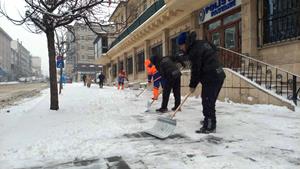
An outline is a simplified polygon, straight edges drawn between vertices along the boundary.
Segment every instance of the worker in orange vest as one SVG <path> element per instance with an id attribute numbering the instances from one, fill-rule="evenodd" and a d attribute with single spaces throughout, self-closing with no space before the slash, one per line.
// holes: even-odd
<path id="1" fill-rule="evenodd" d="M 161 76 L 154 65 L 153 65 L 149 59 L 146 59 L 144 64 L 145 64 L 146 69 L 148 76 L 148 85 L 152 84 L 151 83 L 152 80 L 153 82 L 153 95 L 152 99 L 155 100 L 157 100 L 159 95 L 159 90 L 160 84 L 163 88 L 163 80 Z"/>

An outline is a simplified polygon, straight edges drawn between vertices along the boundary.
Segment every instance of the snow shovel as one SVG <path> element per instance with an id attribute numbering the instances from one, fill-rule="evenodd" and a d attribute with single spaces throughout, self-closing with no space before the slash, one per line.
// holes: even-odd
<path id="1" fill-rule="evenodd" d="M 159 117 L 156 123 L 153 128 L 149 129 L 144 132 L 150 135 L 151 135 L 160 139 L 165 139 L 171 135 L 175 129 L 176 127 L 177 122 L 172 118 L 174 118 L 176 114 L 185 102 L 187 99 L 192 93 L 188 93 L 190 94 L 187 94 L 182 102 L 177 108 L 173 114 L 169 117 Z"/>
<path id="2" fill-rule="evenodd" d="M 151 105 L 156 101 L 154 100 L 150 101 L 152 102 L 148 101 L 147 103 L 147 107 L 145 111 L 145 112 L 149 112 L 150 110 Z"/>
<path id="3" fill-rule="evenodd" d="M 147 89 L 148 88 L 144 88 L 139 94 L 136 94 L 136 97 L 138 97 L 144 93 Z"/>
<path id="4" fill-rule="evenodd" d="M 155 100 L 149 101 L 148 99 L 147 103 L 147 107 L 145 111 L 145 112 L 149 112 L 150 110 L 151 105 L 155 102 Z M 163 91 L 161 91 L 158 96 L 159 97 L 162 92 Z"/>

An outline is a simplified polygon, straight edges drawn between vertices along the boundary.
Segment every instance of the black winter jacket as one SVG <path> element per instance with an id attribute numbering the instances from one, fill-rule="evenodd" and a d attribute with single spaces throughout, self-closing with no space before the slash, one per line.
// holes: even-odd
<path id="1" fill-rule="evenodd" d="M 219 81 L 223 81 L 225 77 L 225 74 L 219 61 L 218 60 L 217 54 L 217 50 L 215 46 L 207 41 L 203 40 L 195 40 L 190 46 L 187 52 L 188 54 L 189 59 L 191 62 L 191 77 L 189 87 L 195 88 L 198 84 L 199 82 L 204 83 L 214 82 Z"/>
<path id="2" fill-rule="evenodd" d="M 150 59 L 151 63 L 153 63 L 157 69 L 158 71 L 161 75 L 163 79 L 167 80 L 168 83 L 173 83 L 176 79 L 180 78 L 181 74 L 180 70 L 179 69 L 176 65 L 176 64 L 172 59 L 172 57 L 167 56 L 163 57 L 153 56 Z"/>

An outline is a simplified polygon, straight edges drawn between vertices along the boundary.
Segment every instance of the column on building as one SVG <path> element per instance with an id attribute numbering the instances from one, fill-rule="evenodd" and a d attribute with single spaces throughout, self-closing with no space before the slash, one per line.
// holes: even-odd
<path id="1" fill-rule="evenodd" d="M 117 71 L 117 77 L 119 72 L 120 72 L 119 61 L 120 63 L 120 58 L 118 57 L 116 61 L 116 71 L 117 69 L 116 73 Z"/>
<path id="2" fill-rule="evenodd" d="M 242 44 L 242 52 L 251 56 L 257 56 L 257 5 L 257 1 L 249 0 L 242 0 L 241 10 L 242 26 L 241 30 L 242 40 L 241 38 Z"/>
<path id="3" fill-rule="evenodd" d="M 199 11 L 198 10 L 191 13 L 190 21 L 191 25 L 191 29 L 189 30 L 194 31 L 197 33 L 197 38 L 200 39 L 204 39 L 204 28 L 203 24 L 199 25 L 198 16 Z"/>
<path id="4" fill-rule="evenodd" d="M 162 44 L 163 52 L 163 56 L 169 56 L 169 29 L 164 29 L 162 32 Z"/>
<path id="5" fill-rule="evenodd" d="M 123 63 L 123 68 L 126 73 L 126 76 L 128 74 L 127 69 L 127 55 L 125 52 L 122 57 Z"/>
<path id="6" fill-rule="evenodd" d="M 149 59 L 150 57 L 150 40 L 145 40 L 144 43 L 144 49 L 145 59 Z"/>
<path id="7" fill-rule="evenodd" d="M 151 55 L 150 57 L 150 40 L 145 40 L 144 45 L 144 54 L 145 60 L 148 59 L 150 59 Z M 145 76 L 147 76 L 147 72 L 145 68 L 145 72 L 144 70 L 145 73 Z"/>
<path id="8" fill-rule="evenodd" d="M 133 57 L 132 55 L 133 59 L 133 79 L 136 80 L 137 78 L 137 71 L 136 73 L 137 67 L 136 69 L 137 63 L 136 58 L 137 52 L 137 48 L 134 47 L 133 50 Z"/>

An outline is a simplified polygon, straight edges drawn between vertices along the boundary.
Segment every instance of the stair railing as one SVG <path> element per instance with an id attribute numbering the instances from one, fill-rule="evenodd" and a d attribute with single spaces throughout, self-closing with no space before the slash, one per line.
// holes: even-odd
<path id="1" fill-rule="evenodd" d="M 285 98 L 293 101 L 296 106 L 300 99 L 300 76 L 290 72 L 282 69 L 278 67 L 264 62 L 256 59 L 223 47 L 219 47 L 219 59 L 225 68 L 229 68 L 237 72 L 269 90 L 275 89 L 275 93 Z"/>

